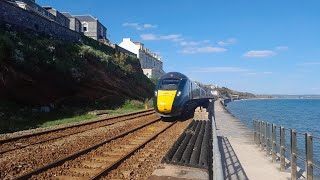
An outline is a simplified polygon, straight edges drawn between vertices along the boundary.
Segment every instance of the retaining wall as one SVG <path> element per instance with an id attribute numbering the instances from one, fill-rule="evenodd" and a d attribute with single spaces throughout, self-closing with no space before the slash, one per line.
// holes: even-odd
<path id="1" fill-rule="evenodd" d="M 74 31 L 66 27 L 62 26 L 56 22 L 43 17 L 33 12 L 23 9 L 5 1 L 0 0 L 0 25 L 4 26 L 9 25 L 19 30 L 24 31 L 29 31 L 31 30 L 54 37 L 60 39 L 71 41 L 81 41 L 82 37 L 82 34 Z"/>

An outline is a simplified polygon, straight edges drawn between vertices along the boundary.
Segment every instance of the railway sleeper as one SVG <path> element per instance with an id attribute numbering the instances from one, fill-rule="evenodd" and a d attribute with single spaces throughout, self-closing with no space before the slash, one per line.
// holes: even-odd
<path id="1" fill-rule="evenodd" d="M 85 177 L 81 177 L 67 176 L 58 176 L 54 178 L 57 178 L 55 179 L 64 180 L 86 180 L 89 179 Z"/>
<path id="2" fill-rule="evenodd" d="M 74 167 L 69 169 L 64 169 L 65 174 L 60 174 L 56 177 L 59 179 L 81 179 L 96 178 L 101 176 L 101 174 L 105 173 L 109 168 L 122 162 L 124 158 L 128 158 L 128 153 L 131 154 L 144 144 L 148 142 L 158 133 L 165 130 L 160 130 L 163 128 L 168 128 L 166 127 L 159 127 L 155 128 L 151 128 L 141 135 L 134 137 L 128 141 L 123 141 L 120 143 L 112 144 L 118 147 L 111 148 L 109 146 L 99 149 L 96 153 L 92 154 L 94 156 L 78 163 L 78 167 Z M 152 153 L 144 153 L 145 158 L 141 158 L 137 160 L 136 166 L 139 167 L 142 162 L 146 161 L 147 157 L 152 155 Z"/>
<path id="3" fill-rule="evenodd" d="M 88 176 L 93 176 L 101 171 L 103 169 L 98 168 L 94 169 L 82 168 L 70 168 L 69 171 L 79 174 L 81 174 L 86 176 L 90 175 Z"/>
<path id="4" fill-rule="evenodd" d="M 82 165 L 92 168 L 103 168 L 107 166 L 107 165 L 111 163 L 104 162 L 90 161 L 85 161 L 81 163 Z M 113 161 L 108 161 L 111 162 Z"/>
<path id="5" fill-rule="evenodd" d="M 118 160 L 117 156 L 96 156 L 98 157 L 94 157 L 91 159 L 98 161 L 102 162 L 101 161 L 103 162 L 114 161 Z"/>

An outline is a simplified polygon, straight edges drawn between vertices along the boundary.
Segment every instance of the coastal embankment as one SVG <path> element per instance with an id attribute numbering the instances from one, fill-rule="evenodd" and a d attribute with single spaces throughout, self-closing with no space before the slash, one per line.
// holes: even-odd
<path id="1" fill-rule="evenodd" d="M 272 164 L 270 159 L 265 156 L 265 152 L 261 151 L 253 142 L 253 132 L 251 131 L 241 123 L 242 122 L 226 110 L 219 100 L 215 102 L 215 118 L 216 122 L 218 139 L 222 161 L 224 175 L 226 179 L 264 179 L 268 180 L 271 179 L 277 180 L 290 178 L 290 173 L 284 172 L 280 172 L 279 168 L 279 164 Z"/>

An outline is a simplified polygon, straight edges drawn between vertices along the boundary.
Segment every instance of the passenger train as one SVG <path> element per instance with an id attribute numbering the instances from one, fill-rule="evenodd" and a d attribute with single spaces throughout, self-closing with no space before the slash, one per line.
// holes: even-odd
<path id="1" fill-rule="evenodd" d="M 176 72 L 169 72 L 163 76 L 159 79 L 156 86 L 155 93 L 154 104 L 155 110 L 160 116 L 164 117 L 168 117 L 179 116 L 192 111 L 197 107 L 201 105 L 205 107 L 208 102 L 206 91 L 193 82 L 186 76 L 180 73 Z"/>

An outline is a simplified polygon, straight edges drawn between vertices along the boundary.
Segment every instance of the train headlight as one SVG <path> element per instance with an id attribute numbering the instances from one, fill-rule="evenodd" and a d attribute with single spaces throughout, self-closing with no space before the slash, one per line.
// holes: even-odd
<path id="1" fill-rule="evenodd" d="M 155 91 L 155 97 L 157 97 L 157 91 Z"/>
<path id="2" fill-rule="evenodd" d="M 177 96 L 180 96 L 181 95 L 181 91 L 178 91 Z"/>

